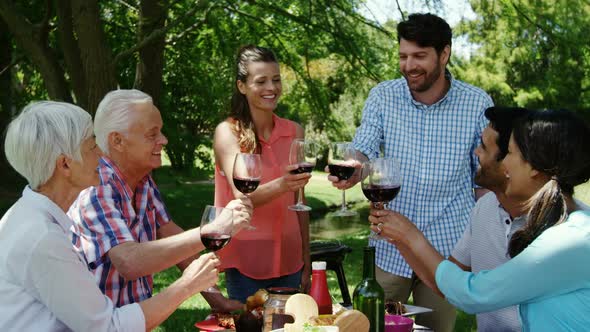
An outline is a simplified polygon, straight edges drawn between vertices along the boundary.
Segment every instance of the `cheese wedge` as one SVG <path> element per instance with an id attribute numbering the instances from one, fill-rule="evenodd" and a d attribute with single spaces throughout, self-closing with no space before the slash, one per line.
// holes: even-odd
<path id="1" fill-rule="evenodd" d="M 318 316 L 318 308 L 317 304 L 314 299 L 310 296 L 306 294 L 294 294 L 286 301 L 285 306 L 285 313 L 294 316 L 294 323 L 290 324 L 288 323 L 284 325 L 284 332 L 303 332 L 303 327 L 305 323 L 307 323 L 310 318 L 314 316 Z"/>

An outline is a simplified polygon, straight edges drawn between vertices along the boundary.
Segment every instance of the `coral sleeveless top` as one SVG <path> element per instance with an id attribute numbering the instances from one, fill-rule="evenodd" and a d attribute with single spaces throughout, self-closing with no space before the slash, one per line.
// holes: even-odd
<path id="1" fill-rule="evenodd" d="M 288 192 L 279 196 L 262 206 L 256 207 L 253 213 L 252 223 L 256 230 L 243 230 L 233 237 L 228 245 L 216 253 L 221 261 L 222 269 L 235 268 L 248 277 L 256 279 L 268 279 L 291 274 L 297 272 L 303 267 L 302 248 L 302 242 L 299 223 L 296 213 L 286 207 L 294 203 L 294 192 Z M 273 115 L 274 125 L 270 138 L 266 140 L 260 136 L 262 169 L 261 185 L 282 176 L 289 161 L 289 153 L 291 142 L 296 136 L 296 126 L 294 122 Z M 217 164 L 215 174 L 215 206 L 225 206 L 234 196 L 228 181 L 233 181 L 224 175 Z"/>

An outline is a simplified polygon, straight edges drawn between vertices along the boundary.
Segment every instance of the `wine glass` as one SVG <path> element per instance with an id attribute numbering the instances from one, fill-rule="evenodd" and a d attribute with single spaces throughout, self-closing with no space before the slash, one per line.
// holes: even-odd
<path id="1" fill-rule="evenodd" d="M 385 208 L 385 204 L 393 200 L 398 194 L 401 188 L 401 172 L 398 164 L 393 158 L 376 158 L 376 159 L 363 163 L 361 173 L 361 185 L 363 193 L 372 203 L 373 208 L 381 209 Z M 373 232 L 369 238 L 378 239 L 383 239 L 377 234 Z"/>
<path id="2" fill-rule="evenodd" d="M 293 174 L 310 173 L 316 165 L 317 158 L 316 145 L 312 141 L 301 139 L 294 139 L 290 147 L 289 160 L 289 164 L 297 164 L 298 168 L 290 172 Z M 310 211 L 312 208 L 303 204 L 303 189 L 298 189 L 298 200 L 296 204 L 288 207 L 290 210 L 297 211 Z"/>
<path id="3" fill-rule="evenodd" d="M 200 233 L 201 241 L 208 250 L 215 252 L 221 249 L 228 244 L 232 236 L 233 224 L 233 210 L 226 208 L 207 205 L 202 215 L 200 227 Z M 215 287 L 211 287 L 206 290 L 206 292 L 216 292 L 218 291 Z"/>
<path id="4" fill-rule="evenodd" d="M 350 142 L 335 142 L 330 145 L 328 160 L 328 166 L 330 173 L 330 175 L 338 177 L 339 180 L 347 180 L 354 174 L 355 170 L 354 164 L 357 162 L 356 157 L 356 151 Z M 345 188 L 342 191 L 342 197 L 341 208 L 333 215 L 342 217 L 349 216 L 354 216 L 358 214 L 357 212 L 347 209 L 345 193 Z"/>
<path id="5" fill-rule="evenodd" d="M 247 196 L 256 190 L 260 183 L 262 172 L 262 164 L 260 154 L 241 153 L 237 153 L 234 160 L 233 171 L 233 182 L 238 191 Z M 246 229 L 253 230 L 257 228 L 249 224 Z"/>

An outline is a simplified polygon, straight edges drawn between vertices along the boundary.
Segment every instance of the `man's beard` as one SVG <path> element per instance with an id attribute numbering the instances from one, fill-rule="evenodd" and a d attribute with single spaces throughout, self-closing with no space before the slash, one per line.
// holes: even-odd
<path id="1" fill-rule="evenodd" d="M 411 91 L 420 92 L 424 92 L 430 89 L 439 77 L 440 77 L 442 70 L 440 66 L 437 66 L 431 73 L 425 72 L 425 76 L 422 83 L 417 85 L 411 84 L 407 76 L 413 72 L 408 73 L 408 75 L 404 74 L 404 77 L 409 86 Z"/>

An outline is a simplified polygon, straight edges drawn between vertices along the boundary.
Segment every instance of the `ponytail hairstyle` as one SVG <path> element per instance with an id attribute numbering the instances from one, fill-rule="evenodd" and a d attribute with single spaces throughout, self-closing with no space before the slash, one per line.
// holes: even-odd
<path id="1" fill-rule="evenodd" d="M 238 139 L 238 144 L 240 148 L 241 152 L 252 153 L 260 152 L 260 145 L 246 96 L 239 91 L 236 83 L 234 89 L 231 101 L 230 117 L 233 119 L 232 130 Z M 270 49 L 253 45 L 246 45 L 239 49 L 236 60 L 236 82 L 240 80 L 245 84 L 249 76 L 248 65 L 253 62 L 279 63 L 274 54 Z"/>
<path id="2" fill-rule="evenodd" d="M 512 135 L 525 160 L 535 169 L 546 174 L 550 180 L 526 202 L 529 209 L 527 224 L 512 236 L 509 245 L 508 252 L 511 257 L 515 257 L 547 229 L 564 221 L 568 218 L 566 200 L 573 196 L 574 186 L 587 182 L 590 178 L 590 145 L 587 141 L 590 137 L 590 126 L 572 112 L 565 110 L 546 110 L 544 111 L 532 111 L 526 116 L 517 121 L 514 127 Z"/>

